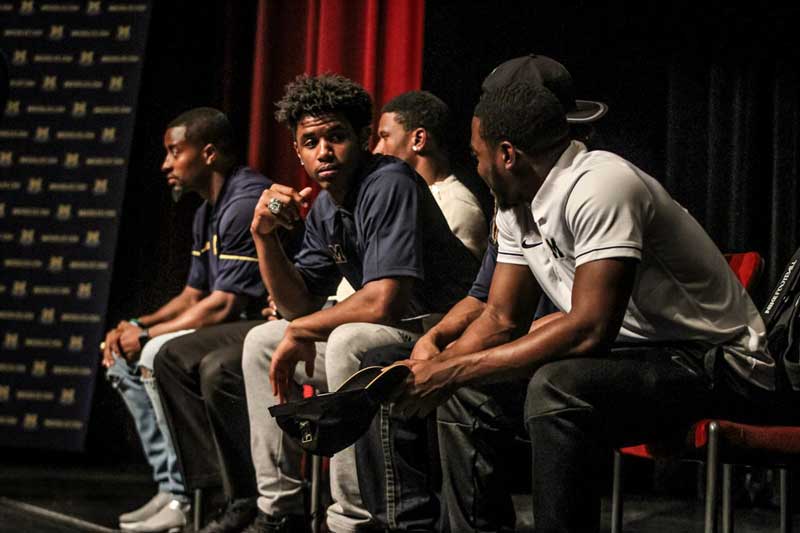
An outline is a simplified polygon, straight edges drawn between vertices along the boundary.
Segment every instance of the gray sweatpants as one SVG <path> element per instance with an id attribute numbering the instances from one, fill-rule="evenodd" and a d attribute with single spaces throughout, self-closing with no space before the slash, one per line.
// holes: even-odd
<path id="1" fill-rule="evenodd" d="M 278 402 L 269 383 L 269 371 L 272 354 L 282 339 L 289 322 L 281 320 L 266 323 L 250 330 L 244 342 L 243 357 L 243 370 L 250 423 L 252 453 L 259 493 L 258 506 L 263 512 L 275 516 L 303 513 L 302 484 L 300 469 L 301 450 L 291 439 L 285 436 L 268 412 L 268 408 Z M 314 377 L 307 377 L 303 362 L 295 370 L 294 381 L 298 386 L 293 389 L 291 399 L 300 399 L 302 384 L 311 384 L 322 392 L 336 389 L 359 368 L 361 358 L 368 349 L 395 344 L 415 341 L 420 335 L 393 327 L 364 323 L 352 323 L 340 326 L 331 333 L 327 342 L 317 342 Z M 362 502 L 358 484 L 354 445 L 336 454 L 331 460 L 330 468 L 332 503 L 327 512 L 328 528 L 334 532 L 356 532 L 361 527 L 368 527 L 372 519 Z"/>

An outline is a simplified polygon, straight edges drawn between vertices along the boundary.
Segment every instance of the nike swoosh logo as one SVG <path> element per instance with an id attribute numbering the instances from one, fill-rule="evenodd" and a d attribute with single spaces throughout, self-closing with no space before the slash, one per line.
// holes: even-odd
<path id="1" fill-rule="evenodd" d="M 524 239 L 523 239 L 521 243 L 521 246 L 526 249 L 534 248 L 535 247 L 541 245 L 543 241 L 531 244 L 526 243 Z"/>

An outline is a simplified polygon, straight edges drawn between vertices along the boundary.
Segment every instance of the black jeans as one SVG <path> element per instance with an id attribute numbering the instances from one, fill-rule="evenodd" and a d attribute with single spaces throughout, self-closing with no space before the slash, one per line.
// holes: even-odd
<path id="1" fill-rule="evenodd" d="M 436 531 L 439 517 L 439 502 L 434 489 L 431 447 L 435 445 L 435 437 L 431 443 L 427 420 L 418 418 L 409 419 L 401 417 L 392 409 L 392 405 L 383 405 L 375 417 L 369 430 L 356 444 L 356 457 L 361 495 L 367 509 L 383 527 L 393 531 Z M 409 343 L 370 350 L 363 357 L 361 368 L 369 366 L 386 366 L 396 361 L 408 359 L 414 344 Z"/>
<path id="2" fill-rule="evenodd" d="M 452 397 L 437 410 L 437 428 L 442 471 L 442 531 L 465 532 L 514 531 L 515 515 L 510 490 L 515 478 L 527 467 L 527 461 L 519 462 L 519 439 L 523 436 L 522 413 L 525 397 L 526 381 L 519 381 L 478 388 L 464 387 L 456 390 Z"/>
<path id="3" fill-rule="evenodd" d="M 462 389 L 438 410 L 439 438 L 443 469 L 443 499 L 450 531 L 497 531 L 513 527 L 513 510 L 503 480 L 503 472 L 514 472 L 514 465 L 504 464 L 503 444 L 513 437 L 514 426 L 524 421 L 532 446 L 532 471 L 534 524 L 537 532 L 587 532 L 599 530 L 599 500 L 609 481 L 608 464 L 613 447 L 628 445 L 671 434 L 700 418 L 737 414 L 737 419 L 756 420 L 763 418 L 763 403 L 756 400 L 770 395 L 750 390 L 747 384 L 733 376 L 720 356 L 716 360 L 716 372 L 705 372 L 708 346 L 685 343 L 656 346 L 617 347 L 605 356 L 570 359 L 549 363 L 539 368 L 528 382 L 524 402 L 515 402 L 512 387 L 491 390 Z M 525 406 L 523 416 L 517 419 L 521 404 Z"/>
<path id="4" fill-rule="evenodd" d="M 185 484 L 191 489 L 218 486 L 222 482 L 226 496 L 230 499 L 255 497 L 257 494 L 251 456 L 248 414 L 241 365 L 243 342 L 248 330 L 264 321 L 245 321 L 224 324 L 201 329 L 166 343 L 155 357 L 154 372 Z"/>

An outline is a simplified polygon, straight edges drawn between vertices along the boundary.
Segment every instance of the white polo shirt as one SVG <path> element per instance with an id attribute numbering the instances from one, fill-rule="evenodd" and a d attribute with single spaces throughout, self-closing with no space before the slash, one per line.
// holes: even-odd
<path id="1" fill-rule="evenodd" d="M 573 140 L 550 172 L 530 205 L 523 205 L 500 211 L 496 218 L 499 245 L 498 262 L 529 266 L 544 292 L 559 309 L 568 313 L 572 305 L 572 289 L 576 267 L 591 261 L 610 258 L 632 258 L 640 261 L 632 294 L 617 341 L 650 341 L 699 340 L 724 346 L 725 360 L 745 379 L 766 389 L 774 389 L 774 362 L 767 352 L 765 327 L 759 313 L 718 249 L 695 219 L 671 197 L 655 179 L 617 155 L 602 151 L 587 151 L 583 144 Z"/>

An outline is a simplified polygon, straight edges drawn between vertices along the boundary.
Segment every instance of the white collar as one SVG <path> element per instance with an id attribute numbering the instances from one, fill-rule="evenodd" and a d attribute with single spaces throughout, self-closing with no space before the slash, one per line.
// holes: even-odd
<path id="1" fill-rule="evenodd" d="M 573 139 L 549 172 L 547 176 L 531 202 L 531 211 L 537 220 L 539 216 L 552 202 L 554 197 L 564 193 L 564 188 L 573 186 L 571 184 L 559 179 L 562 174 L 572 166 L 576 158 L 587 151 L 586 146 L 582 143 Z"/>

